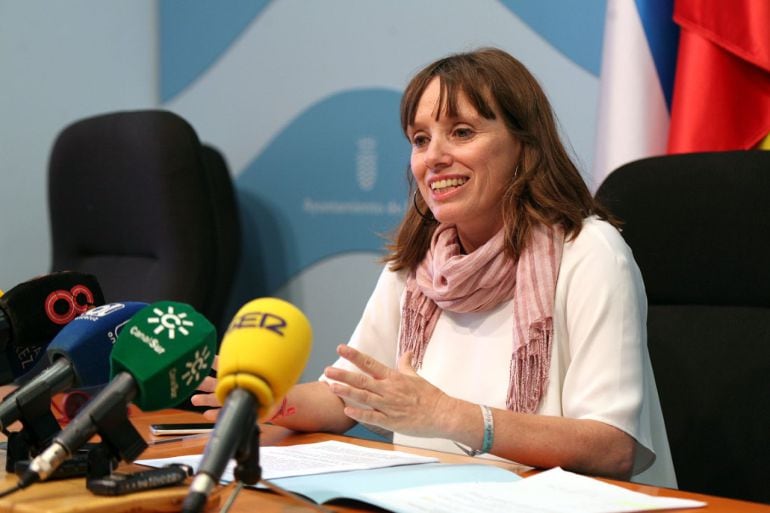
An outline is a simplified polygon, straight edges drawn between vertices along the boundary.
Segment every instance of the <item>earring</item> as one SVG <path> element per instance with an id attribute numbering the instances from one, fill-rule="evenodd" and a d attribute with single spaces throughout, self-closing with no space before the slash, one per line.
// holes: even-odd
<path id="1" fill-rule="evenodd" d="M 430 222 L 435 222 L 435 218 L 433 216 L 431 211 L 429 209 L 430 216 L 429 216 L 425 214 L 421 211 L 420 210 L 417 204 L 417 200 L 416 199 L 418 192 L 416 189 L 413 195 L 413 201 L 414 207 L 416 211 L 423 219 L 424 220 Z"/>

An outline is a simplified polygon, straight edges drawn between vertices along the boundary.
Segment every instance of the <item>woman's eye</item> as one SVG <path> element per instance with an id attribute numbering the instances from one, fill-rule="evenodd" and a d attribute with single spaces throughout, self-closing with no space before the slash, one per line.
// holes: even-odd
<path id="1" fill-rule="evenodd" d="M 417 135 L 412 138 L 412 144 L 416 147 L 421 147 L 427 144 L 428 143 L 428 139 L 426 136 L 422 135 Z"/>
<path id="2" fill-rule="evenodd" d="M 473 135 L 473 131 L 469 128 L 463 127 L 459 127 L 461 128 L 456 128 L 454 131 L 454 135 L 459 138 L 464 139 L 471 137 Z"/>

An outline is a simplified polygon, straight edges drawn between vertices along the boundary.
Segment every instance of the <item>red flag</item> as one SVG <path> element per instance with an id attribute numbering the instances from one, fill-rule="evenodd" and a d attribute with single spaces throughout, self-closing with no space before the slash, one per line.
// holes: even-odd
<path id="1" fill-rule="evenodd" d="M 681 29 L 673 96 L 668 146 L 668 153 L 746 149 L 754 148 L 770 131 L 770 2 L 762 0 L 675 0 L 674 19 Z"/>

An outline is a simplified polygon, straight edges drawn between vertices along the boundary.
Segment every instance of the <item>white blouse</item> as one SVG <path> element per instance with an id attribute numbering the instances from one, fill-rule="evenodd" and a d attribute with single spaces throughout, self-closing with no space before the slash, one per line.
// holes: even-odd
<path id="1" fill-rule="evenodd" d="M 633 481 L 675 488 L 676 480 L 646 342 L 647 302 L 642 278 L 630 249 L 616 229 L 604 221 L 589 217 L 577 238 L 565 243 L 556 289 L 554 312 L 554 332 L 548 386 L 538 410 L 539 414 L 600 421 L 619 428 L 637 441 Z M 512 300 L 489 311 L 477 313 L 442 312 L 427 347 L 419 374 L 449 395 L 475 403 L 505 409 L 513 340 Z M 406 278 L 405 272 L 393 273 L 385 267 L 350 341 L 350 345 L 386 364 L 396 367 L 400 317 Z M 394 433 L 393 443 L 450 452 L 460 452 L 454 443 L 445 439 L 415 437 Z M 356 370 L 348 361 L 339 358 L 334 366 Z"/>

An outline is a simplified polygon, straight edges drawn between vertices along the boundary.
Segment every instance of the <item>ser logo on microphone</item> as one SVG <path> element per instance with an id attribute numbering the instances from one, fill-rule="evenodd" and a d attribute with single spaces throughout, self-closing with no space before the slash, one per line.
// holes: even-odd
<path id="1" fill-rule="evenodd" d="M 69 290 L 57 290 L 50 293 L 45 300 L 45 311 L 48 318 L 56 324 L 65 325 L 94 305 L 95 300 L 92 292 L 86 285 L 76 285 Z"/>
<path id="2" fill-rule="evenodd" d="M 255 312 L 248 312 L 233 319 L 227 331 L 248 328 L 260 328 L 269 330 L 283 337 L 285 335 L 284 330 L 287 326 L 287 321 L 283 318 L 271 313 Z"/>

